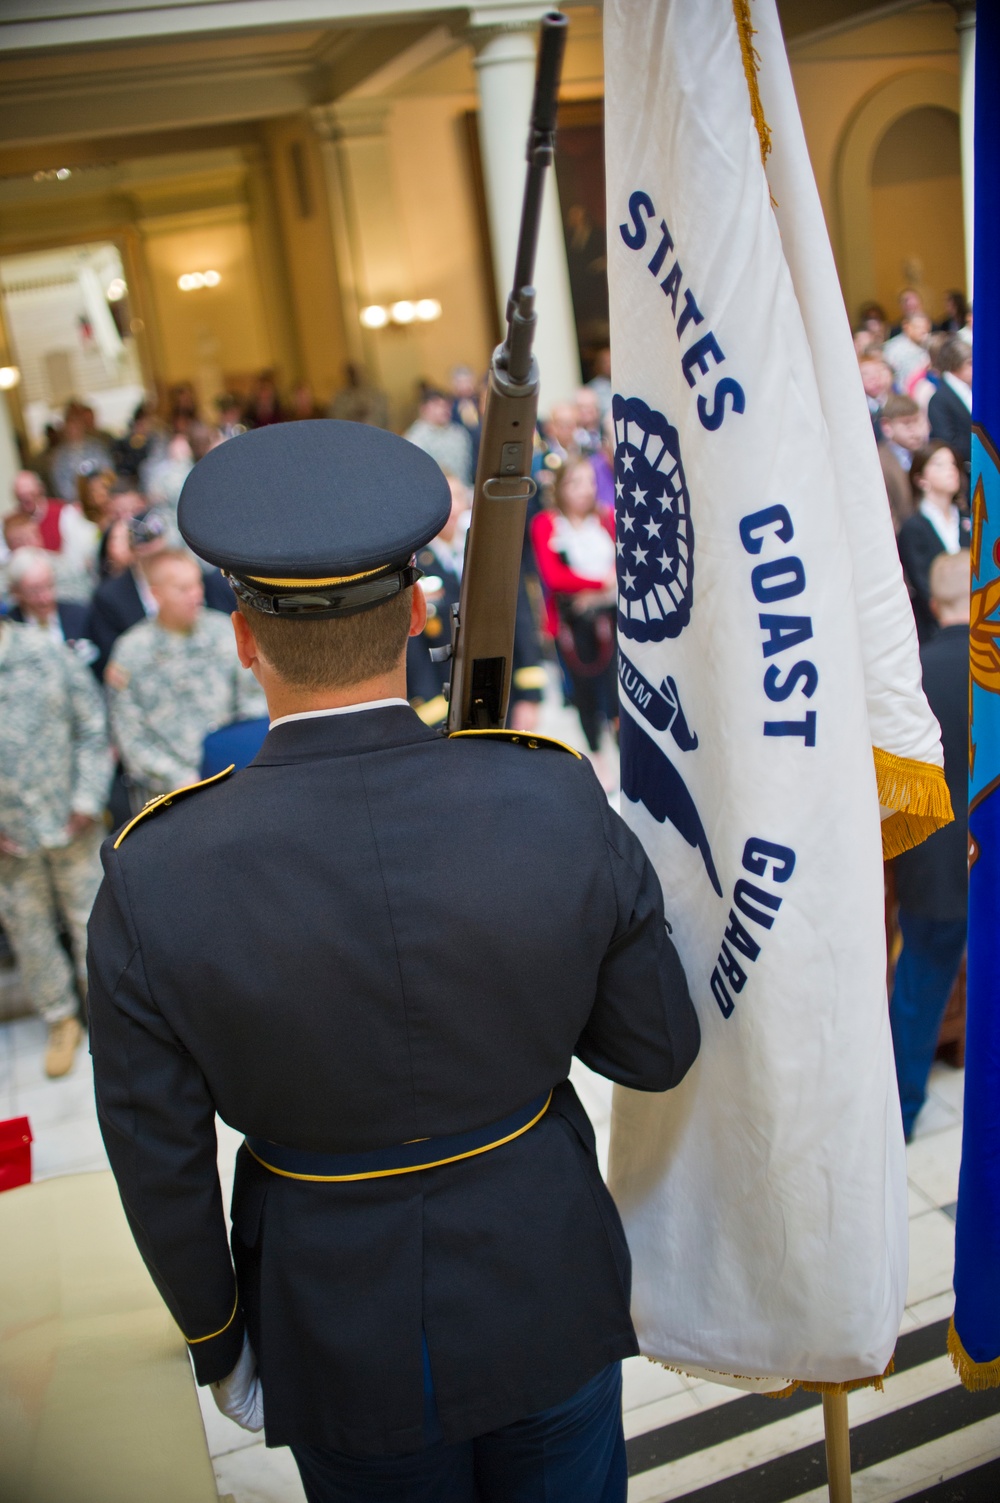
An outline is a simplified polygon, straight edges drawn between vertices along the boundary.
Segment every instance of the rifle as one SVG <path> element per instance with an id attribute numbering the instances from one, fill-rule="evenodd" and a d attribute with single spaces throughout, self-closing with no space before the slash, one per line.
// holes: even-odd
<path id="1" fill-rule="evenodd" d="M 568 25 L 566 16 L 554 11 L 543 16 L 527 151 L 527 172 L 513 285 L 506 307 L 507 333 L 491 362 L 459 604 L 453 607 L 448 731 L 504 727 L 511 685 L 511 662 L 527 504 L 537 489 L 530 474 L 538 404 L 538 368 L 532 352 L 536 321 L 533 275 L 546 169 L 553 160 L 558 87 Z"/>

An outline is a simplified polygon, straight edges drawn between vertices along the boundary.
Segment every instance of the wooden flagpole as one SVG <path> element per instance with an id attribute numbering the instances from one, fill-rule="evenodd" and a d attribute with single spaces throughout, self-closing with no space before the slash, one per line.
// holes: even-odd
<path id="1" fill-rule="evenodd" d="M 852 1503 L 851 1459 L 847 1393 L 843 1392 L 823 1393 L 823 1407 L 828 1483 L 830 1503 Z"/>

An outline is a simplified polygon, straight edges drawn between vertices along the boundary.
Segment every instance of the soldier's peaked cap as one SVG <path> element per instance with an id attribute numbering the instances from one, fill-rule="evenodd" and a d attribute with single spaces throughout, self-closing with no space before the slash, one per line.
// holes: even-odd
<path id="1" fill-rule="evenodd" d="M 236 436 L 208 452 L 189 474 L 180 496 L 178 518 L 181 534 L 194 552 L 229 575 L 237 594 L 254 606 L 271 614 L 317 617 L 350 614 L 379 604 L 419 578 L 411 557 L 444 527 L 452 508 L 448 483 L 435 461 L 407 440 L 371 426 L 336 420 L 313 420 L 272 425 Z"/>

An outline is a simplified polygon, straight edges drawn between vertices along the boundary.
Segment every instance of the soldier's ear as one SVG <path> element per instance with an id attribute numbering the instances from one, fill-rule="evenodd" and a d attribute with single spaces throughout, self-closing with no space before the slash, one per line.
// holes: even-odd
<path id="1" fill-rule="evenodd" d="M 259 655 L 256 642 L 249 624 L 241 612 L 238 610 L 231 613 L 231 619 L 233 626 L 238 657 L 242 667 L 246 669 L 252 669 L 253 665 L 258 659 Z"/>
<path id="2" fill-rule="evenodd" d="M 420 635 L 423 631 L 427 620 L 427 611 L 426 598 L 419 584 L 411 586 L 412 599 L 411 604 L 411 617 L 408 635 L 412 637 Z"/>

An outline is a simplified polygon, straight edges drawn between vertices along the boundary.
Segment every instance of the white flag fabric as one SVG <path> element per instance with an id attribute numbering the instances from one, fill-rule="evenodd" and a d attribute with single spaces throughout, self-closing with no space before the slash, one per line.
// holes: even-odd
<path id="1" fill-rule="evenodd" d="M 905 1158 L 886 1006 L 880 813 L 893 850 L 921 837 L 948 817 L 938 730 L 922 696 L 915 636 L 857 365 L 805 146 L 773 0 L 756 0 L 763 110 L 775 132 L 768 187 L 754 118 L 735 0 L 605 0 L 606 139 L 619 600 L 622 810 L 655 862 L 703 1031 L 702 1053 L 683 1085 L 663 1097 L 615 1089 L 609 1178 L 633 1252 L 633 1312 L 643 1352 L 682 1369 L 753 1378 L 848 1384 L 884 1372 L 900 1326 L 908 1271 Z"/>

